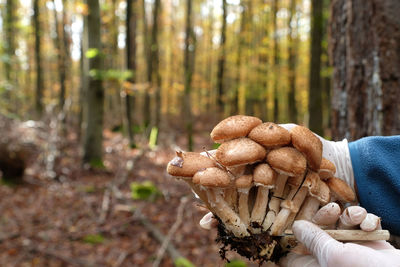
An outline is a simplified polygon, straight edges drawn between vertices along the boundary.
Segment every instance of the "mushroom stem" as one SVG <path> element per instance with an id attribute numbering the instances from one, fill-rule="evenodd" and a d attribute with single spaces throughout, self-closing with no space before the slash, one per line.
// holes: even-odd
<path id="1" fill-rule="evenodd" d="M 240 189 L 238 190 L 239 196 L 239 205 L 238 203 L 239 216 L 244 224 L 246 225 L 246 227 L 249 225 L 250 221 L 250 217 L 248 203 L 249 193 L 249 189 Z"/>
<path id="2" fill-rule="evenodd" d="M 278 214 L 281 200 L 280 198 L 282 198 L 286 182 L 288 178 L 288 176 L 287 175 L 279 174 L 276 181 L 276 185 L 275 190 L 273 196 L 269 202 L 268 206 L 269 210 L 264 221 L 262 226 L 263 230 L 267 230 L 271 226 L 274 221 L 277 214 Z"/>
<path id="3" fill-rule="evenodd" d="M 200 186 L 193 183 L 192 180 L 185 179 L 185 182 L 191 187 L 194 192 L 204 203 L 208 209 L 212 212 L 213 212 L 213 209 L 210 204 L 206 192 L 205 192 L 202 190 L 201 190 Z"/>
<path id="4" fill-rule="evenodd" d="M 305 200 L 303 205 L 302 205 L 300 210 L 296 217 L 296 220 L 303 220 L 312 221 L 313 216 L 317 213 L 318 210 L 320 205 L 320 201 L 316 198 L 311 196 L 307 196 Z"/>
<path id="5" fill-rule="evenodd" d="M 251 218 L 251 222 L 256 224 L 257 225 L 261 226 L 263 222 L 265 216 L 268 203 L 268 200 L 269 190 L 267 187 L 260 185 L 258 188 L 256 200 L 252 211 Z"/>
<path id="6" fill-rule="evenodd" d="M 215 213 L 221 220 L 225 226 L 227 230 L 232 232 L 235 236 L 240 237 L 249 236 L 246 225 L 242 222 L 238 215 L 234 212 L 221 195 L 219 194 L 218 189 L 211 189 L 211 188 L 206 191 L 207 192 L 207 196 Z"/>
<path id="7" fill-rule="evenodd" d="M 224 190 L 224 198 L 228 205 L 234 210 L 236 210 L 237 196 L 237 192 L 235 188 L 234 187 L 230 187 Z"/>
<path id="8" fill-rule="evenodd" d="M 271 227 L 271 235 L 281 235 L 287 223 L 288 219 L 289 216 L 292 212 L 297 213 L 306 196 L 308 192 L 308 188 L 306 187 L 301 187 L 297 193 L 294 197 L 292 201 L 288 200 L 285 201 L 281 203 L 282 208 L 279 212 L 275 219 L 275 220 Z M 291 207 L 288 206 L 290 205 Z"/>

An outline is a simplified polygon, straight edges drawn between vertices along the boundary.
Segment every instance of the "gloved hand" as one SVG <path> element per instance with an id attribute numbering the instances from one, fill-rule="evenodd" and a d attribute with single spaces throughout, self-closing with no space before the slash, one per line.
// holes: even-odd
<path id="1" fill-rule="evenodd" d="M 307 221 L 295 221 L 292 228 L 297 240 L 306 246 L 311 255 L 301 255 L 291 252 L 285 257 L 281 259 L 280 264 L 283 267 L 322 266 L 339 266 L 343 267 L 350 266 L 354 267 L 393 266 L 400 266 L 400 250 L 398 250 L 385 241 L 374 241 L 355 243 L 343 243 L 335 240 L 321 229 L 312 223 Z M 330 208 L 331 203 L 324 207 L 314 216 L 313 221 L 318 224 L 322 218 L 333 221 L 339 220 L 339 226 L 344 224 L 346 227 L 353 226 L 360 226 L 361 229 L 371 231 L 380 228 L 380 222 L 379 218 L 372 214 L 368 214 L 362 207 L 354 206 L 347 208 L 340 217 L 337 211 L 337 207 L 331 206 Z M 321 211 L 326 214 L 322 217 Z"/>
<path id="2" fill-rule="evenodd" d="M 323 147 L 323 157 L 331 161 L 336 167 L 336 172 L 335 176 L 345 181 L 352 188 L 354 192 L 356 192 L 355 187 L 354 176 L 347 139 L 343 139 L 342 141 L 329 141 L 323 138 L 316 134 L 315 135 L 321 140 Z M 291 123 L 286 124 L 278 124 L 282 127 L 290 131 L 293 128 L 298 125 Z"/>

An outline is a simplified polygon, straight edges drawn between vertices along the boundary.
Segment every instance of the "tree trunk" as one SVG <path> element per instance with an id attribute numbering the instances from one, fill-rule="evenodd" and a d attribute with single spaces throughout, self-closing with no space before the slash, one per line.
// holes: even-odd
<path id="1" fill-rule="evenodd" d="M 311 130 L 319 135 L 323 136 L 322 119 L 322 101 L 321 78 L 321 55 L 322 51 L 323 19 L 322 9 L 323 5 L 323 1 L 319 0 L 312 0 L 311 11 L 312 11 L 311 22 L 311 55 L 309 82 L 309 102 L 308 106 L 309 116 L 309 126 L 310 130 Z"/>
<path id="2" fill-rule="evenodd" d="M 193 56 L 191 56 L 191 53 L 194 53 L 194 42 L 192 26 L 192 0 L 187 0 L 186 20 L 185 33 L 185 39 L 184 62 L 184 107 L 183 111 L 185 123 L 186 132 L 187 136 L 187 141 L 188 151 L 193 151 L 193 125 L 192 121 L 191 100 L 191 88 L 192 76 L 194 68 Z"/>
<path id="3" fill-rule="evenodd" d="M 58 15 L 56 8 L 55 0 L 53 0 L 54 10 L 53 9 L 54 15 L 55 26 L 56 34 L 54 40 L 55 45 L 57 54 L 59 78 L 60 87 L 59 98 L 59 110 L 62 110 L 64 106 L 66 90 L 65 85 L 66 79 L 66 75 L 65 64 L 66 66 L 65 57 L 65 53 L 64 55 L 65 50 L 63 47 L 63 32 L 60 28 L 59 22 Z M 62 26 L 64 26 L 63 23 Z M 63 9 L 65 8 L 64 6 Z"/>
<path id="4" fill-rule="evenodd" d="M 245 37 L 246 15 L 246 11 L 247 5 L 243 2 L 245 1 L 241 1 L 241 5 L 240 26 L 238 37 L 238 42 L 236 56 L 236 63 L 235 61 L 236 69 L 236 75 L 235 80 L 234 91 L 233 96 L 231 102 L 231 115 L 235 115 L 239 113 L 239 92 L 241 83 L 242 69 L 242 51 L 244 47 L 245 41 Z"/>
<path id="5" fill-rule="evenodd" d="M 15 52 L 15 35 L 14 31 L 15 29 L 14 25 L 15 15 L 15 4 L 14 0 L 6 0 L 6 8 L 5 17 L 3 22 L 4 24 L 3 29 L 4 27 L 4 50 L 8 58 L 4 62 L 5 77 L 8 83 L 10 83 L 12 79 L 12 62 L 14 58 Z"/>
<path id="6" fill-rule="evenodd" d="M 289 85 L 288 102 L 288 109 L 289 121 L 293 123 L 297 123 L 297 109 L 295 95 L 296 97 L 296 75 L 297 53 L 297 46 L 298 32 L 294 33 L 293 27 L 294 21 L 294 16 L 296 13 L 296 0 L 290 0 L 290 13 L 288 23 L 288 27 L 289 31 L 288 36 L 288 81 Z"/>
<path id="7" fill-rule="evenodd" d="M 35 105 L 36 115 L 40 118 L 42 114 L 43 110 L 43 105 L 42 101 L 44 88 L 44 83 L 42 73 L 41 49 L 41 43 L 40 20 L 40 7 L 39 0 L 34 0 L 33 4 L 34 12 L 33 19 L 35 39 L 35 50 L 36 72 L 36 78 L 35 101 Z"/>
<path id="8" fill-rule="evenodd" d="M 86 127 L 84 143 L 84 150 L 83 161 L 90 164 L 93 167 L 102 167 L 102 138 L 104 103 L 104 92 L 101 77 L 97 77 L 97 75 L 92 75 L 88 77 L 88 85 L 86 97 L 87 112 L 86 121 Z M 100 17 L 100 9 L 98 0 L 87 0 L 89 11 L 85 22 L 87 23 L 88 29 L 88 43 L 89 49 L 97 49 L 97 55 L 88 59 L 89 63 L 89 70 L 93 73 L 100 73 L 102 69 L 102 53 L 100 24 L 101 26 Z"/>
<path id="9" fill-rule="evenodd" d="M 400 133 L 400 49 L 400 15 L 400 2 L 396 0 L 386 0 L 356 1 L 334 0 L 331 5 L 330 42 L 330 53 L 333 66 L 332 125 L 332 134 L 335 139 L 347 138 L 353 140 L 369 135 L 392 135 Z"/>
<path id="10" fill-rule="evenodd" d="M 217 79 L 218 101 L 217 99 L 218 110 L 219 116 L 222 116 L 224 111 L 224 103 L 225 105 L 224 96 L 224 74 L 225 64 L 226 50 L 225 46 L 226 40 L 226 25 L 227 9 L 227 5 L 226 0 L 223 0 L 222 3 L 223 14 L 222 17 L 221 40 L 220 45 L 220 53 L 218 61 L 217 78 Z"/>
<path id="11" fill-rule="evenodd" d="M 278 79 L 280 67 L 279 45 L 278 41 L 277 22 L 277 14 L 279 9 L 278 4 L 278 0 L 274 0 L 272 9 L 273 15 L 273 39 L 274 47 L 273 54 L 274 74 L 273 95 L 273 118 L 274 122 L 278 122 L 279 116 L 278 118 L 279 112 L 278 91 Z"/>
<path id="12" fill-rule="evenodd" d="M 152 57 L 151 55 L 152 63 L 152 75 L 153 87 L 155 91 L 155 104 L 153 109 L 154 119 L 154 126 L 159 128 L 160 124 L 161 114 L 161 77 L 159 69 L 159 43 L 158 39 L 159 25 L 159 21 L 161 6 L 161 0 L 155 0 L 153 12 L 153 21 L 151 39 L 151 49 Z"/>
<path id="13" fill-rule="evenodd" d="M 137 5 L 136 0 L 127 0 L 126 31 L 126 45 L 127 69 L 132 72 L 132 76 L 128 81 L 133 84 L 136 82 L 136 31 L 137 9 Z M 127 94 L 125 100 L 126 110 L 127 126 L 127 130 L 131 148 L 136 147 L 134 137 L 132 116 L 133 106 L 135 102 L 134 96 Z"/>
<path id="14" fill-rule="evenodd" d="M 151 118 L 151 105 L 150 92 L 152 84 L 152 59 L 151 46 L 149 38 L 148 30 L 148 26 L 146 12 L 146 1 L 142 0 L 142 19 L 143 29 L 144 43 L 145 57 L 147 64 L 147 81 L 149 85 L 148 91 L 147 89 L 144 94 L 143 117 L 143 125 L 146 129 L 150 124 Z"/>

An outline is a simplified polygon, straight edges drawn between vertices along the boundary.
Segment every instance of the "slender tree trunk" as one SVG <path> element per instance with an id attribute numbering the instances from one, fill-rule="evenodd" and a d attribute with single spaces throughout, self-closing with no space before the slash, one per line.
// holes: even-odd
<path id="1" fill-rule="evenodd" d="M 43 105 L 42 101 L 44 88 L 44 83 L 43 79 L 41 55 L 41 43 L 40 20 L 40 5 L 39 0 L 34 0 L 33 4 L 34 12 L 33 19 L 35 38 L 35 50 L 36 72 L 36 78 L 35 101 L 35 105 L 36 115 L 40 118 L 42 114 L 43 110 Z"/>
<path id="2" fill-rule="evenodd" d="M 186 20 L 185 33 L 185 39 L 184 62 L 184 108 L 183 112 L 185 121 L 185 125 L 187 137 L 187 141 L 188 151 L 193 151 L 193 128 L 191 106 L 191 84 L 194 65 L 192 59 L 190 48 L 194 50 L 194 42 L 191 18 L 192 14 L 192 0 L 187 0 Z"/>
<path id="3" fill-rule="evenodd" d="M 129 80 L 133 85 L 136 81 L 136 31 L 137 9 L 137 5 L 136 0 L 127 0 L 127 6 L 126 27 L 127 31 L 126 36 L 127 69 L 132 72 L 132 76 Z M 127 129 L 131 148 L 136 147 L 134 138 L 132 114 L 134 107 L 135 100 L 134 96 L 127 94 L 125 100 L 126 111 L 127 125 Z"/>
<path id="4" fill-rule="evenodd" d="M 158 39 L 159 27 L 159 22 L 161 6 L 161 0 L 155 0 L 153 12 L 153 21 L 151 39 L 151 49 L 152 57 L 151 55 L 152 65 L 152 77 L 153 87 L 155 91 L 155 104 L 153 109 L 154 119 L 154 126 L 159 128 L 161 113 L 161 76 L 159 70 L 159 43 Z"/>
<path id="5" fill-rule="evenodd" d="M 293 32 L 294 16 L 296 13 L 296 0 L 290 0 L 290 13 L 288 23 L 288 27 L 289 31 L 288 36 L 288 81 L 289 85 L 288 102 L 288 109 L 289 121 L 293 123 L 297 123 L 297 111 L 295 95 L 296 95 L 296 79 L 297 47 L 297 31 L 295 38 Z"/>
<path id="6" fill-rule="evenodd" d="M 308 106 L 309 116 L 309 128 L 314 132 L 322 136 L 323 136 L 322 119 L 322 104 L 321 81 L 321 64 L 323 25 L 323 16 L 322 12 L 323 8 L 323 1 L 319 0 L 312 0 L 311 11 L 312 11 L 311 22 L 311 52 L 309 84 L 309 102 Z"/>
<path id="7" fill-rule="evenodd" d="M 146 129 L 150 124 L 151 118 L 151 105 L 150 92 L 152 85 L 152 60 L 151 45 L 149 37 L 148 28 L 146 9 L 146 1 L 142 0 L 142 22 L 143 26 L 144 44 L 145 56 L 147 64 L 147 81 L 149 86 L 148 91 L 147 89 L 144 96 L 143 115 L 143 125 Z"/>
<path id="8" fill-rule="evenodd" d="M 66 89 L 65 85 L 66 79 L 66 75 L 65 64 L 66 66 L 65 57 L 65 53 L 64 55 L 65 50 L 63 47 L 63 35 L 62 37 L 63 32 L 60 28 L 58 16 L 56 8 L 55 0 L 53 0 L 54 10 L 54 17 L 55 23 L 56 35 L 54 38 L 55 45 L 57 53 L 58 66 L 59 78 L 60 87 L 59 98 L 59 109 L 62 110 L 64 105 L 65 99 Z M 64 26 L 63 23 L 62 26 Z"/>
<path id="9" fill-rule="evenodd" d="M 102 166 L 102 138 L 104 103 L 104 93 L 102 81 L 99 77 L 93 76 L 88 76 L 88 87 L 86 99 L 87 110 L 86 123 L 87 127 L 85 132 L 83 161 L 86 163 L 90 163 L 92 167 L 97 167 Z M 89 71 L 100 72 L 102 69 L 102 58 L 101 53 L 102 53 L 100 24 L 100 11 L 99 0 L 87 0 L 87 3 L 89 10 L 86 20 L 88 28 L 88 43 L 89 49 L 97 49 L 98 52 L 96 56 L 88 59 L 89 67 Z"/>
<path id="10" fill-rule="evenodd" d="M 232 110 L 231 115 L 234 115 L 239 113 L 239 92 L 241 83 L 242 69 L 242 51 L 244 48 L 245 42 L 245 38 L 244 33 L 245 35 L 246 15 L 246 11 L 247 5 L 242 1 L 241 5 L 242 7 L 240 18 L 240 27 L 238 37 L 238 42 L 236 56 L 236 64 L 235 62 L 236 68 L 235 87 L 234 91 L 231 105 L 232 107 L 231 112 Z"/>
<path id="11" fill-rule="evenodd" d="M 273 5 L 272 9 L 273 15 L 273 41 L 274 45 L 273 54 L 274 73 L 273 94 L 273 118 L 274 122 L 278 122 L 279 109 L 278 94 L 278 83 L 280 67 L 279 45 L 278 41 L 277 22 L 277 14 L 279 9 L 278 4 L 278 0 L 273 0 Z"/>
<path id="12" fill-rule="evenodd" d="M 400 48 L 400 21 L 399 17 L 400 7 L 400 2 L 396 0 L 373 0 L 369 1 L 353 0 L 349 1 L 341 0 L 333 0 L 331 6 L 330 37 L 330 54 L 333 67 L 332 122 L 332 134 L 334 139 L 346 138 L 353 140 L 370 135 L 394 135 L 400 133 Z"/>
<path id="13" fill-rule="evenodd" d="M 6 0 L 6 10 L 4 19 L 3 23 L 4 33 L 4 49 L 6 54 L 8 58 L 4 62 L 5 77 L 8 83 L 11 83 L 12 77 L 11 72 L 12 74 L 12 63 L 14 58 L 15 52 L 15 35 L 14 31 L 15 29 L 14 25 L 15 15 L 15 4 L 14 0 Z"/>
<path id="14" fill-rule="evenodd" d="M 223 0 L 222 3 L 223 14 L 222 19 L 221 37 L 220 48 L 220 53 L 218 61 L 217 80 L 218 100 L 218 110 L 219 116 L 222 116 L 224 111 L 224 106 L 225 102 L 224 100 L 225 96 L 224 87 L 224 77 L 226 50 L 225 46 L 226 40 L 226 31 L 227 5 L 226 0 Z"/>

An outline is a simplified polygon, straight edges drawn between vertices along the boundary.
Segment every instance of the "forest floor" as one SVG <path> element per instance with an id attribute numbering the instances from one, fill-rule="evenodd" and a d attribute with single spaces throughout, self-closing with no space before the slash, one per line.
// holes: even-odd
<path id="1" fill-rule="evenodd" d="M 108 131 L 104 131 L 104 169 L 94 171 L 81 168 L 78 143 L 74 133 L 68 134 L 60 148 L 54 170 L 53 179 L 48 179 L 41 156 L 26 172 L 24 184 L 17 186 L 0 185 L 0 266 L 152 266 L 160 250 L 161 242 L 155 239 L 150 227 L 156 228 L 166 237 L 173 226 L 177 229 L 169 243 L 174 246 L 181 255 L 189 260 L 196 266 L 224 266 L 225 262 L 218 256 L 219 245 L 215 243 L 216 229 L 208 231 L 200 228 L 198 222 L 206 211 L 194 197 L 187 185 L 168 176 L 165 170 L 168 162 L 174 155 L 174 147 L 184 148 L 185 140 L 175 128 L 176 136 L 171 139 L 161 139 L 162 145 L 152 150 L 146 149 L 130 149 L 127 140 L 121 134 Z M 158 197 L 147 200 L 133 200 L 130 183 L 151 181 L 159 191 Z M 195 139 L 196 151 L 201 151 L 203 147 L 210 149 L 212 144 L 208 135 L 210 128 L 197 126 Z M 166 251 L 159 266 L 174 266 L 170 256 Z M 241 258 L 234 252 L 227 254 L 230 259 Z M 143 214 L 149 221 L 141 220 Z M 177 215 L 179 208 L 183 212 Z M 249 267 L 255 265 L 247 262 Z"/>

